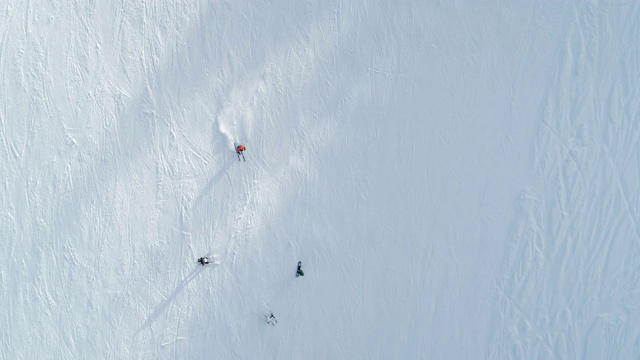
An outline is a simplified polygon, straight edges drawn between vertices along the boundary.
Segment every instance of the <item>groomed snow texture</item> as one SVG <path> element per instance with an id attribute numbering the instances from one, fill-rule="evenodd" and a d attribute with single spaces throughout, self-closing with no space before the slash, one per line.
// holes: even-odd
<path id="1" fill-rule="evenodd" d="M 315 0 L 251 1 L 160 0 L 156 1 L 58 1 L 8 0 L 0 3 L 0 359 L 640 359 L 640 1 Z M 246 144 L 246 163 L 234 154 L 233 142 Z M 208 254 L 216 263 L 201 267 L 195 259 Z M 296 262 L 302 261 L 305 277 L 295 278 Z M 271 310 L 279 322 L 274 327 L 264 321 Z"/>

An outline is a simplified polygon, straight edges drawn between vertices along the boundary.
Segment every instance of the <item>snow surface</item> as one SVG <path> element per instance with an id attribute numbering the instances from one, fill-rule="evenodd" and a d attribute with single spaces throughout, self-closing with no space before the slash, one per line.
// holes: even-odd
<path id="1" fill-rule="evenodd" d="M 6 1 L 0 5 L 0 130 L 1 228 L 0 359 L 635 359 L 640 357 L 640 173 L 640 1 L 293 1 Z M 247 162 L 238 162 L 232 142 L 245 143 Z M 195 259 L 209 253 L 219 263 L 200 268 Z M 269 327 L 263 316 L 273 310 L 279 324 Z M 302 260 L 305 277 L 295 278 L 296 262 Z"/>

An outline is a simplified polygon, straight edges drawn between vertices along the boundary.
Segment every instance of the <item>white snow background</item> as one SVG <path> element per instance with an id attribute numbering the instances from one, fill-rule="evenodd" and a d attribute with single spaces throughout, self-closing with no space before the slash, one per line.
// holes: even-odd
<path id="1" fill-rule="evenodd" d="M 639 1 L 171 1 L 6 1 L 0 4 L 0 253 L 0 359 L 637 359 L 640 355 L 640 20 Z M 232 143 L 246 144 L 246 162 L 238 162 Z M 195 259 L 209 253 L 218 263 L 200 268 Z M 263 314 L 273 310 L 279 324 L 266 325 Z M 296 261 L 302 261 L 305 277 L 295 278 Z"/>

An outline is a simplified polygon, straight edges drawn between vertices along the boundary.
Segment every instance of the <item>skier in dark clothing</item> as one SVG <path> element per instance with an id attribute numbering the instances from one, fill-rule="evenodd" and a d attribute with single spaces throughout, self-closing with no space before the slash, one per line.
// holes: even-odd
<path id="1" fill-rule="evenodd" d="M 274 327 L 276 323 L 277 325 L 277 321 L 273 313 L 270 313 L 269 317 L 268 315 L 267 318 L 267 323 L 273 325 Z"/>
<path id="2" fill-rule="evenodd" d="M 304 276 L 304 273 L 302 269 L 301 268 L 301 263 L 299 260 L 297 267 L 296 277 L 303 276 Z"/>
<path id="3" fill-rule="evenodd" d="M 209 257 L 202 257 L 198 259 L 198 263 L 199 263 L 203 266 L 210 263 L 210 262 L 208 258 Z"/>

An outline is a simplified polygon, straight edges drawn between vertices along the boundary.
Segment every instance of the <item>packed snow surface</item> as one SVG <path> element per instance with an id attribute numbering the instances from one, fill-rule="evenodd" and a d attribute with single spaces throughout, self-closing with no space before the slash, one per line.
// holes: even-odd
<path id="1" fill-rule="evenodd" d="M 0 359 L 636 359 L 640 353 L 640 1 L 386 1 L 7 1 L 0 4 L 0 254 Z M 233 142 L 246 145 L 246 163 L 234 154 Z M 200 267 L 195 260 L 207 254 L 214 263 Z M 271 311 L 279 320 L 275 327 L 264 320 Z M 295 278 L 297 261 L 301 261 L 305 276 Z"/>

